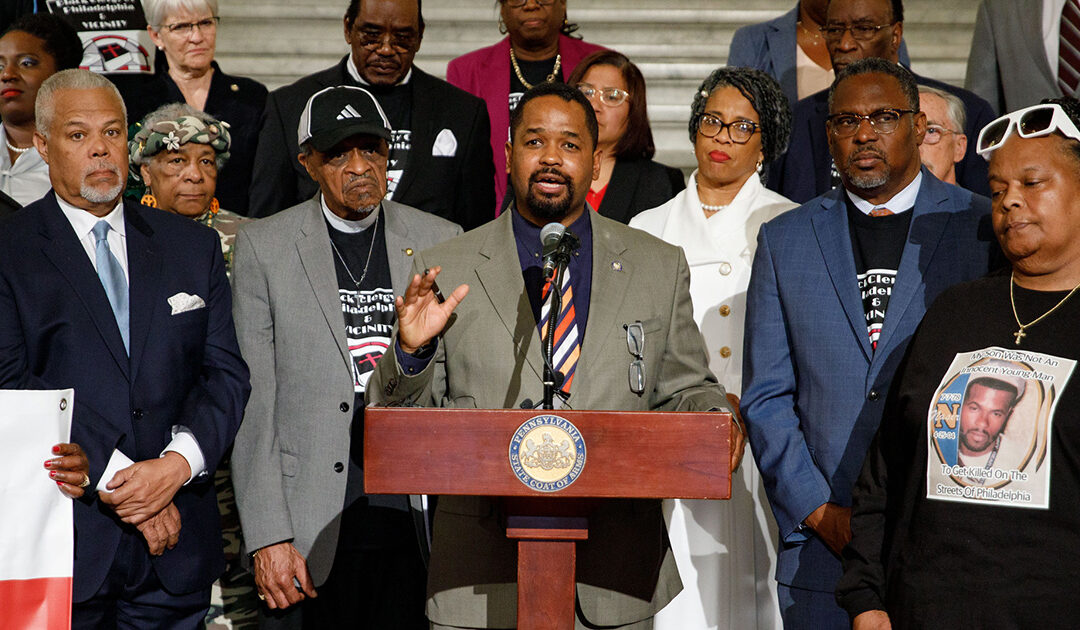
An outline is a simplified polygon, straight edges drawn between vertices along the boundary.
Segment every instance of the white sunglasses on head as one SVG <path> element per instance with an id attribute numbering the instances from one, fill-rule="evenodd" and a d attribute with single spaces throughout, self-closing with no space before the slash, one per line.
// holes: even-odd
<path id="1" fill-rule="evenodd" d="M 1059 104 L 1047 103 L 1032 106 L 1009 113 L 987 124 L 980 132 L 976 146 L 978 154 L 989 160 L 990 153 L 1000 147 L 1008 138 L 1014 128 L 1021 138 L 1032 138 L 1045 136 L 1058 131 L 1069 138 L 1080 141 L 1080 131 Z"/>

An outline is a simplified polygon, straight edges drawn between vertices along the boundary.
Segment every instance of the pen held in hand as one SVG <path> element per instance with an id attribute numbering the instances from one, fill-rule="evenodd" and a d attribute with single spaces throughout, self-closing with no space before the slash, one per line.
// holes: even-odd
<path id="1" fill-rule="evenodd" d="M 441 304 L 445 302 L 445 299 L 441 292 L 437 283 L 433 279 L 431 289 L 438 303 Z M 430 271 L 430 269 L 424 269 L 424 275 L 426 276 Z"/>

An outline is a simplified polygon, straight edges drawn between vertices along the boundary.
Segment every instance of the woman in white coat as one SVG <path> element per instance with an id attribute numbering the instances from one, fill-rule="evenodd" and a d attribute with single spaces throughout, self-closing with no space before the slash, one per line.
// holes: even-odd
<path id="1" fill-rule="evenodd" d="M 745 300 L 758 229 L 762 223 L 798 205 L 764 187 L 759 176 L 765 165 L 785 152 L 790 133 L 791 119 L 789 103 L 775 80 L 759 70 L 724 67 L 712 72 L 694 95 L 689 131 L 698 165 L 686 189 L 664 205 L 638 214 L 629 224 L 683 248 L 690 268 L 694 315 L 709 351 L 710 367 L 729 393 L 740 394 Z M 780 619 L 775 594 L 776 527 L 756 468 L 748 458 L 732 480 L 732 498 L 728 501 L 666 501 L 665 506 L 671 540 L 685 589 L 655 617 L 656 630 L 694 630 L 736 628 L 779 629 Z"/>

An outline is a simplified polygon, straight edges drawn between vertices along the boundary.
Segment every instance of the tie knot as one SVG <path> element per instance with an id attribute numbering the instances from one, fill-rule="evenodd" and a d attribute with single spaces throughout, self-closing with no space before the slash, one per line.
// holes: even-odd
<path id="1" fill-rule="evenodd" d="M 895 214 L 892 211 L 885 207 L 874 208 L 870 213 L 870 216 L 875 217 L 887 216 Z"/>
<path id="2" fill-rule="evenodd" d="M 104 220 L 100 220 L 93 226 L 92 231 L 95 237 L 97 243 L 106 239 L 108 233 L 111 228 L 110 224 Z"/>

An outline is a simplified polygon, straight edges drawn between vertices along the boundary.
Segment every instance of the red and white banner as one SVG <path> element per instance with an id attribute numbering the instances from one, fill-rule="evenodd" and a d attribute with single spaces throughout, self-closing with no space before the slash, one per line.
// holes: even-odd
<path id="1" fill-rule="evenodd" d="M 0 390 L 0 630 L 69 630 L 71 625 L 73 553 L 73 523 L 71 499 L 63 495 L 42 464 L 53 456 L 51 449 L 54 444 L 69 441 L 74 396 L 72 389 L 56 391 L 28 391 Z"/>

